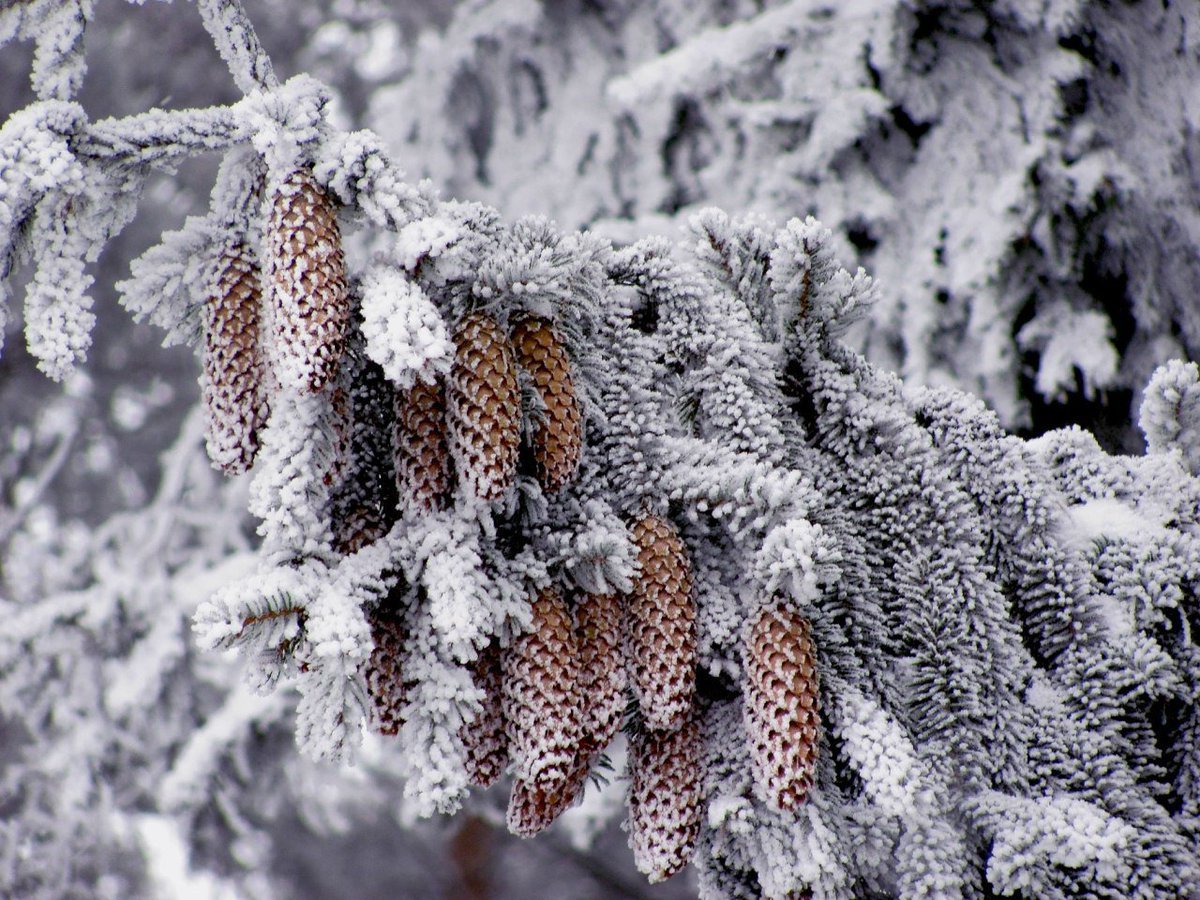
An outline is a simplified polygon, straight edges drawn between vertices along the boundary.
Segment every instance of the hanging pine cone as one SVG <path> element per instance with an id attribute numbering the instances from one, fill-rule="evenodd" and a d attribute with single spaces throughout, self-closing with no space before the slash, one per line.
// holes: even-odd
<path id="1" fill-rule="evenodd" d="M 259 343 L 259 321 L 261 297 L 260 274 L 249 246 L 238 244 L 229 248 L 219 261 L 214 293 L 206 305 L 203 392 L 207 421 L 207 448 L 214 466 L 230 474 L 238 474 L 251 468 L 258 446 L 258 433 L 267 419 L 266 389 L 263 383 L 264 371 Z"/>
<path id="2" fill-rule="evenodd" d="M 755 781 L 768 804 L 777 810 L 792 810 L 803 804 L 814 782 L 820 728 L 818 677 L 815 651 L 809 623 L 798 613 L 778 601 L 759 609 L 749 628 L 745 656 L 746 678 L 744 718 L 752 753 L 752 764 Z"/>
<path id="3" fill-rule="evenodd" d="M 466 752 L 465 763 L 468 775 L 473 784 L 485 788 L 491 786 L 503 772 L 508 760 L 508 741 L 504 726 L 503 701 L 503 681 L 500 649 L 493 643 L 480 652 L 472 666 L 472 675 L 475 686 L 483 691 L 482 709 L 473 722 L 463 724 L 461 735 Z"/>
<path id="4" fill-rule="evenodd" d="M 582 452 L 583 425 L 580 407 L 574 388 L 569 357 L 552 324 L 541 317 L 525 315 L 518 318 L 512 333 L 513 344 L 519 363 L 530 376 L 543 402 L 545 414 L 533 437 L 533 456 L 539 481 L 547 491 L 558 491 L 574 477 Z"/>
<path id="5" fill-rule="evenodd" d="M 519 778 L 514 779 L 507 812 L 507 824 L 511 832 L 523 837 L 531 837 L 547 827 L 573 804 L 585 786 L 589 769 L 587 763 L 581 760 L 572 769 L 566 781 L 556 788 L 548 790 Z"/>
<path id="6" fill-rule="evenodd" d="M 396 501 L 392 459 L 391 411 L 394 391 L 380 367 L 365 357 L 358 342 L 352 339 L 343 358 L 343 374 L 331 397 L 338 415 L 337 442 L 343 462 L 332 500 L 332 515 L 335 548 L 341 553 L 350 554 L 375 541 L 388 532 L 395 518 Z"/>
<path id="7" fill-rule="evenodd" d="M 427 511 L 444 508 L 450 489 L 451 477 L 447 439 L 446 406 L 444 388 L 440 381 L 433 384 L 417 381 L 410 389 L 396 392 L 393 438 L 395 476 L 401 505 L 412 505 Z"/>
<path id="8" fill-rule="evenodd" d="M 373 725 L 379 733 L 396 736 L 404 722 L 403 709 L 407 699 L 401 664 L 407 640 L 407 635 L 401 611 L 390 606 L 382 605 L 368 612 L 374 647 L 367 663 L 366 676 L 368 690 L 373 702 L 375 715 Z"/>
<path id="9" fill-rule="evenodd" d="M 349 309 L 340 233 L 333 202 L 307 169 L 297 169 L 282 182 L 273 200 L 267 242 L 273 286 L 277 356 L 282 382 L 299 386 L 312 393 L 320 390 L 335 376 L 343 349 Z"/>
<path id="10" fill-rule="evenodd" d="M 534 601 L 531 629 L 512 644 L 504 655 L 504 715 L 511 751 L 517 763 L 516 775 L 538 791 L 554 794 L 564 785 L 576 763 L 580 737 L 579 654 L 570 612 L 558 591 L 551 587 L 540 591 Z"/>
<path id="11" fill-rule="evenodd" d="M 450 449 L 460 478 L 476 496 L 489 502 L 503 497 L 514 480 L 518 455 L 520 423 L 520 394 L 513 353 L 508 341 L 493 318 L 473 312 L 462 319 L 454 337 L 456 352 L 447 393 Z"/>
<path id="12" fill-rule="evenodd" d="M 677 729 L 670 731 L 643 730 L 634 736 L 630 749 L 629 841 L 637 868 L 653 883 L 667 879 L 687 865 L 691 858 L 701 823 L 702 809 L 701 733 L 697 716 L 689 713 Z"/>
<path id="13" fill-rule="evenodd" d="M 678 728 L 689 714 L 695 689 L 696 643 L 695 627 L 696 610 L 692 594 L 692 572 L 686 550 L 674 526 L 662 517 L 644 514 L 631 528 L 631 538 L 637 550 L 640 569 L 627 603 L 625 621 L 626 661 L 643 716 L 649 728 L 662 730 Z"/>
<path id="14" fill-rule="evenodd" d="M 612 740 L 620 726 L 625 707 L 624 691 L 626 676 L 621 646 L 622 598 L 616 594 L 583 594 L 576 608 L 576 631 L 579 639 L 582 710 L 582 729 L 584 749 L 588 755 L 603 750 Z"/>

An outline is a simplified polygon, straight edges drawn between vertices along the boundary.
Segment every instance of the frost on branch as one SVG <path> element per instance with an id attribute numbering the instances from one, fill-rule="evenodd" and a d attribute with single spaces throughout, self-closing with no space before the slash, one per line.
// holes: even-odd
<path id="1" fill-rule="evenodd" d="M 652 237 L 619 248 L 532 217 L 508 224 L 497 211 L 408 187 L 369 133 L 338 134 L 324 118 L 325 92 L 308 78 L 274 86 L 232 1 L 203 7 L 253 92 L 234 106 L 89 125 L 75 107 L 41 103 L 4 131 L 4 158 L 14 160 L 6 246 L 79 272 L 131 207 L 107 205 L 125 172 L 215 148 L 227 153 L 209 210 L 142 257 L 124 288 L 128 307 L 180 336 L 199 336 L 202 305 L 231 245 L 264 262 L 260 366 L 242 375 L 270 400 L 256 455 L 230 442 L 251 472 L 248 504 L 263 538 L 255 570 L 230 573 L 194 614 L 193 632 L 205 648 L 239 650 L 256 691 L 279 690 L 279 706 L 228 699 L 189 723 L 195 739 L 180 743 L 160 802 L 184 815 L 216 784 L 248 731 L 294 718 L 294 740 L 307 756 L 342 762 L 355 753 L 367 728 L 382 733 L 375 751 L 401 774 L 407 813 L 453 813 L 475 784 L 510 777 L 508 824 L 523 836 L 553 825 L 624 742 L 628 833 L 636 864 L 654 880 L 695 864 L 705 896 L 1160 896 L 1198 883 L 1195 822 L 1200 811 L 1197 480 L 1187 438 L 1195 429 L 1195 371 L 1182 363 L 1162 370 L 1146 393 L 1147 458 L 1110 456 L 1078 428 L 1021 441 L 979 400 L 946 387 L 913 387 L 841 342 L 892 289 L 841 265 L 837 235 L 811 218 L 784 223 L 699 211 L 682 246 Z M 68 665 L 80 636 L 47 623 L 115 617 L 113 593 L 63 591 L 5 636 L 5 668 L 21 674 L 4 708 L 44 730 L 43 656 Z M 128 669 L 168 672 L 182 656 L 176 622 L 138 604 L 146 629 L 102 700 L 120 716 L 137 712 L 138 685 Z M 753 48 L 781 21 L 795 34 L 821 30 L 796 3 L 732 33 Z M 35 279 L 30 308 L 81 327 L 80 301 Z M 853 130 L 817 117 L 810 162 L 836 158 Z M 68 366 L 83 327 L 55 346 L 33 316 L 48 366 Z M 1089 378 L 1107 372 L 1100 319 L 1090 316 Z M 1077 359 L 1049 342 L 1039 351 L 1055 384 Z M 341 241 L 368 239 L 376 255 L 361 272 Z M 696 77 L 718 79 L 745 60 L 733 50 Z M 858 96 L 856 127 L 885 113 L 873 96 Z M 682 77 L 665 63 L 627 96 Z M 714 46 L 711 32 L 673 58 L 689 59 Z M 226 789 L 231 830 L 239 806 Z"/>
<path id="2" fill-rule="evenodd" d="M 456 339 L 452 404 L 392 423 L 339 394 L 390 374 L 403 386 L 414 369 L 367 363 L 375 313 L 352 292 L 366 340 L 351 339 L 339 380 L 316 394 L 279 392 L 292 412 L 267 428 L 254 496 L 275 562 L 304 583 L 295 646 L 274 638 L 269 652 L 297 660 L 301 744 L 324 755 L 344 752 L 359 724 L 393 722 L 413 812 L 453 811 L 481 773 L 470 728 L 491 702 L 475 662 L 498 647 L 512 785 L 508 823 L 521 835 L 541 830 L 577 798 L 604 742 L 570 700 L 584 650 L 569 626 L 590 628 L 585 591 L 626 591 L 624 648 L 631 747 L 630 836 L 638 864 L 655 879 L 694 861 L 711 890 L 849 896 L 856 883 L 879 893 L 968 893 L 1020 886 L 1038 895 L 1132 887 L 1142 897 L 1195 874 L 1187 826 L 1154 798 L 1168 796 L 1193 809 L 1196 760 L 1184 744 L 1165 751 L 1155 736 L 1168 715 L 1173 735 L 1195 733 L 1191 627 L 1195 614 L 1194 478 L 1181 467 L 1111 457 L 1069 430 L 1029 443 L 1004 434 L 994 414 L 969 396 L 945 389 L 911 389 L 840 344 L 838 335 L 868 308 L 878 288 L 839 266 L 819 225 L 700 216 L 689 249 L 649 240 L 620 251 L 579 244 L 457 207 L 458 238 L 397 278 Z M 444 427 L 454 447 L 437 502 L 379 503 L 380 529 L 340 564 L 325 524 L 344 492 L 387 469 L 388 458 L 362 469 L 356 449 Z M 554 315 L 584 401 L 581 463 L 557 492 L 538 482 L 536 427 L 550 401 L 524 386 L 509 343 L 532 315 Z M 1039 802 L 1055 816 L 1067 809 L 1099 824 L 1015 847 L 1004 804 L 1027 814 Z M 400 685 L 385 721 L 362 686 L 386 661 L 372 654 L 385 645 Z M 366 553 L 379 583 L 368 591 L 340 589 L 333 573 Z M 401 638 L 372 649 L 369 623 L 386 605 Z M 310 639 L 308 615 L 325 623 L 337 640 Z M 1111 867 L 1105 855 L 1118 844 L 1130 865 Z M 678 787 L 664 807 L 658 784 Z"/>
<path id="3" fill-rule="evenodd" d="M 367 342 L 367 353 L 383 370 L 388 379 L 401 389 L 411 388 L 417 381 L 430 383 L 449 372 L 453 349 L 437 309 L 413 282 L 397 270 L 379 267 L 371 270 L 364 280 L 362 310 L 364 335 Z"/>
<path id="4" fill-rule="evenodd" d="M 1141 409 L 1139 424 L 1145 436 L 1150 453 L 1161 453 L 1176 449 L 1182 452 L 1186 468 L 1194 475 L 1200 475 L 1200 369 L 1195 362 L 1187 363 L 1177 360 L 1163 365 L 1155 373 L 1146 389 Z"/>
<path id="5" fill-rule="evenodd" d="M 954 384 L 980 395 L 1008 428 L 1040 426 L 1065 411 L 1054 398 L 1066 397 L 1072 411 L 1094 390 L 1096 416 L 1138 393 L 1155 367 L 1175 356 L 1200 356 L 1200 221 L 1192 162 L 1200 59 L 1193 53 L 1200 12 L 1190 5 L 1131 6 L 1084 0 L 982 4 L 960 0 L 928 6 L 872 0 L 852 4 L 695 2 L 688 3 L 592 4 L 563 16 L 552 6 L 521 3 L 489 16 L 462 6 L 444 27 L 424 32 L 408 61 L 414 74 L 374 91 L 369 115 L 401 159 L 454 195 L 478 198 L 513 215 L 549 211 L 561 221 L 630 242 L 650 233 L 669 235 L 708 205 L 778 220 L 811 213 L 830 229 L 833 249 L 851 275 L 862 264 L 885 286 L 871 315 L 848 338 L 872 360 L 919 384 Z M 1088 340 L 1075 346 L 1054 324 L 1086 326 Z M 1154 104 L 1145 101 L 1144 84 L 1155 84 Z"/>

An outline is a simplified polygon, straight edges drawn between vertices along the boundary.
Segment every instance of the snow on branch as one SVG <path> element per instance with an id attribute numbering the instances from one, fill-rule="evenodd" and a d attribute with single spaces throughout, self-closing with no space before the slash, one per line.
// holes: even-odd
<path id="1" fill-rule="evenodd" d="M 839 340 L 873 306 L 881 288 L 838 260 L 832 233 L 811 217 L 782 224 L 701 211 L 682 246 L 652 238 L 621 248 L 534 217 L 509 223 L 487 206 L 438 200 L 426 185 L 410 186 L 370 132 L 340 133 L 326 118 L 327 90 L 306 75 L 278 85 L 238 3 L 202 2 L 204 20 L 246 97 L 224 109 L 156 112 L 93 124 L 65 101 L 36 103 L 2 130 L 6 257 L 38 263 L 27 302 L 30 345 L 58 376 L 83 354 L 90 325 L 84 265 L 124 223 L 147 170 L 216 148 L 226 153 L 208 210 L 143 255 L 121 287 L 126 307 L 183 340 L 203 339 L 210 439 L 217 465 L 251 469 L 248 504 L 263 538 L 256 571 L 225 582 L 194 614 L 193 634 L 207 650 L 239 650 L 257 691 L 295 689 L 295 742 L 308 756 L 342 762 L 375 729 L 404 777 L 406 805 L 418 815 L 455 812 L 473 788 L 509 779 L 508 827 L 527 837 L 549 826 L 586 791 L 620 729 L 626 733 L 628 830 L 636 864 L 654 882 L 695 864 L 706 896 L 977 896 L 1021 890 L 1036 896 L 1162 896 L 1168 885 L 1200 884 L 1193 824 L 1200 804 L 1197 511 L 1200 488 L 1185 439 L 1195 431 L 1195 366 L 1171 365 L 1153 379 L 1142 415 L 1152 455 L 1142 460 L 1105 455 L 1087 434 L 1067 429 L 1030 442 L 1007 435 L 981 403 L 954 391 L 913 389 Z M 30 642 L 63 666 L 79 651 L 78 616 L 114 619 L 128 597 L 137 598 L 139 636 L 124 643 L 101 705 L 132 718 L 142 697 L 134 671 L 153 672 L 155 688 L 183 659 L 176 620 L 145 607 L 148 590 L 179 590 L 169 574 L 101 594 L 108 610 L 83 608 L 91 593 L 67 592 L 20 621 L 22 640 L 2 643 L 4 666 L 23 675 L 4 708 L 53 722 L 61 709 L 38 685 L 40 658 L 16 652 Z M 157 802 L 183 810 L 199 803 L 255 729 L 276 725 L 288 704 L 238 698 L 223 684 L 224 700 L 201 714 L 166 703 L 190 730 Z M 629 98 L 698 69 L 698 54 L 731 65 L 771 44 L 774 28 L 820 12 L 794 2 L 698 40 L 615 93 Z M 379 238 L 365 270 L 342 251 L 350 229 Z M 234 790 L 215 791 L 229 829 L 245 828 Z"/>

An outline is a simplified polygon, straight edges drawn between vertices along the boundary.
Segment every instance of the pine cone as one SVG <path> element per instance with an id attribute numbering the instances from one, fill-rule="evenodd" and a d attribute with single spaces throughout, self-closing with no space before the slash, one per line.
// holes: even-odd
<path id="1" fill-rule="evenodd" d="M 373 701 L 375 713 L 374 727 L 383 735 L 396 735 L 403 724 L 403 709 L 407 699 L 407 691 L 401 667 L 407 636 L 401 611 L 390 607 L 381 606 L 367 613 L 375 646 L 367 663 L 366 678 L 369 693 Z"/>
<path id="2" fill-rule="evenodd" d="M 238 244 L 229 248 L 219 262 L 214 294 L 206 305 L 203 394 L 207 418 L 207 444 L 209 456 L 215 466 L 230 474 L 239 474 L 251 468 L 258 447 L 258 433 L 267 419 L 267 396 L 263 378 L 265 373 L 259 344 L 259 321 L 261 297 L 260 274 L 249 246 Z"/>
<path id="3" fill-rule="evenodd" d="M 584 750 L 587 756 L 606 748 L 620 727 L 625 707 L 624 691 L 626 676 L 621 646 L 622 598 L 616 594 L 583 594 L 576 608 L 576 630 L 579 640 L 582 710 L 582 729 Z"/>
<path id="4" fill-rule="evenodd" d="M 455 335 L 456 354 L 448 388 L 449 446 L 461 480 L 481 499 L 493 501 L 505 496 L 515 477 L 520 435 L 520 394 L 512 349 L 494 319 L 479 313 L 472 313 L 462 319 Z"/>
<path id="5" fill-rule="evenodd" d="M 474 721 L 463 725 L 461 735 L 466 752 L 465 765 L 472 783 L 485 788 L 491 786 L 502 774 L 508 762 L 508 741 L 505 733 L 503 709 L 503 681 L 500 650 L 494 643 L 479 653 L 472 667 L 474 685 L 484 692 L 482 709 Z"/>
<path id="6" fill-rule="evenodd" d="M 632 739 L 630 751 L 629 841 L 637 868 L 653 883 L 661 881 L 677 873 L 690 861 L 701 824 L 702 810 L 701 732 L 697 716 L 689 714 L 677 729 L 670 731 L 643 730 Z"/>
<path id="7" fill-rule="evenodd" d="M 344 344 L 349 308 L 341 240 L 333 202 L 307 169 L 297 169 L 281 185 L 273 200 L 267 243 L 271 259 L 278 360 L 281 365 L 281 381 L 301 385 L 310 392 L 320 391 L 336 374 Z"/>
<path id="8" fill-rule="evenodd" d="M 589 769 L 587 763 L 580 758 L 572 769 L 566 781 L 555 789 L 547 790 L 518 778 L 514 780 L 507 813 L 507 821 L 510 832 L 523 837 L 531 837 L 547 827 L 573 804 L 585 786 Z"/>
<path id="9" fill-rule="evenodd" d="M 778 810 L 792 810 L 803 804 L 814 782 L 820 728 L 819 709 L 819 689 L 815 650 L 808 622 L 796 612 L 777 602 L 760 609 L 749 628 L 745 657 L 746 679 L 744 719 L 752 754 L 752 767 L 756 783 L 768 804 Z"/>
<path id="10" fill-rule="evenodd" d="M 576 763 L 580 740 L 579 658 L 577 641 L 570 614 L 559 592 L 552 587 L 539 592 L 533 604 L 533 618 L 531 630 L 517 639 L 504 655 L 504 717 L 511 750 L 517 762 L 517 776 L 539 791 L 555 795 L 568 779 Z"/>
<path id="11" fill-rule="evenodd" d="M 337 553 L 348 556 L 373 543 L 388 532 L 389 528 L 379 507 L 368 504 L 360 504 L 337 509 L 333 523 L 334 535 L 333 544 Z"/>
<path id="12" fill-rule="evenodd" d="M 631 528 L 631 538 L 637 550 L 640 569 L 626 607 L 626 661 L 643 716 L 649 728 L 662 730 L 678 728 L 689 714 L 695 689 L 696 643 L 696 610 L 692 595 L 692 572 L 685 548 L 673 525 L 661 517 L 645 514 Z"/>
<path id="13" fill-rule="evenodd" d="M 380 367 L 364 357 L 354 340 L 343 358 L 345 372 L 338 382 L 350 382 L 347 389 L 338 388 L 331 393 L 338 416 L 338 444 L 343 463 L 337 488 L 333 496 L 334 543 L 339 552 L 350 554 L 382 537 L 390 528 L 395 516 L 396 502 L 392 459 L 391 412 L 394 391 Z"/>
<path id="14" fill-rule="evenodd" d="M 444 389 L 440 381 L 432 385 L 419 381 L 406 391 L 397 391 L 395 395 L 395 416 L 393 436 L 395 476 L 401 504 L 411 504 L 427 511 L 444 508 L 451 485 L 451 474 L 447 441 L 446 408 Z"/>
<path id="15" fill-rule="evenodd" d="M 544 404 L 546 416 L 538 425 L 533 438 L 533 456 L 539 481 L 547 491 L 558 491 L 574 477 L 582 452 L 583 425 L 580 407 L 574 388 L 568 354 L 550 322 L 538 317 L 526 315 L 518 319 L 512 333 L 513 344 L 519 364 L 528 372 Z"/>

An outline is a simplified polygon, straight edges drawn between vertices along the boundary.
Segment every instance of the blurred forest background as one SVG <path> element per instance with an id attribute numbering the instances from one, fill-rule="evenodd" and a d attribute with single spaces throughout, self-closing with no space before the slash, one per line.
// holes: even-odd
<path id="1" fill-rule="evenodd" d="M 880 282 L 881 304 L 849 337 L 858 348 L 915 384 L 954 384 L 982 395 L 1011 430 L 1026 435 L 1077 422 L 1113 451 L 1140 451 L 1132 414 L 1152 368 L 1170 357 L 1200 358 L 1200 20 L 1194 3 L 1072 0 L 850 0 L 840 3 L 727 0 L 404 0 L 245 0 L 280 79 L 306 71 L 332 87 L 338 125 L 377 131 L 411 179 L 429 177 L 445 196 L 486 201 L 511 219 L 534 212 L 623 241 L 654 232 L 675 236 L 691 214 L 709 204 L 778 221 L 813 214 L 834 231 L 842 261 L 863 266 Z M 294 759 L 288 722 L 264 709 L 251 714 L 256 738 L 233 753 L 220 783 L 231 798 L 252 787 L 276 803 L 187 803 L 179 763 L 208 700 L 237 679 L 188 651 L 187 619 L 207 584 L 197 573 L 244 557 L 254 542 L 241 485 L 207 471 L 196 421 L 198 362 L 189 348 L 162 349 L 159 330 L 131 322 L 114 289 L 139 254 L 207 205 L 216 156 L 154 180 L 134 220 L 94 265 L 97 330 L 87 366 L 60 386 L 43 377 L 24 348 L 15 311 L 0 358 L 0 596 L 26 606 L 67 593 L 166 589 L 176 643 L 174 686 L 144 700 L 140 715 L 91 715 L 89 703 L 109 709 L 128 635 L 62 637 L 59 661 L 45 670 L 4 657 L 0 886 L 18 887 L 45 847 L 63 847 L 76 862 L 57 895 L 153 895 L 179 882 L 169 851 L 188 845 L 205 890 L 277 897 L 688 897 L 696 892 L 687 875 L 651 889 L 634 873 L 621 831 L 610 823 L 589 846 L 587 821 L 524 843 L 491 826 L 487 807 L 449 822 L 408 823 L 385 766 L 340 774 Z M 234 102 L 239 96 L 191 4 L 100 1 L 87 31 L 88 74 L 79 98 L 91 118 Z M 58 744 L 34 767 L 20 756 L 43 739 L 11 712 L 35 675 L 62 680 L 76 717 L 57 715 Z M 31 44 L 10 41 L 0 53 L 0 121 L 30 102 Z M 60 792 L 81 767 L 98 776 L 68 802 Z M 171 705 L 172 690 L 189 692 L 189 717 L 154 713 Z M 163 529 L 188 531 L 177 543 L 153 543 Z M 61 659 L 95 658 L 66 672 Z M 13 275 L 17 299 L 28 272 Z M 170 557 L 187 546 L 188 565 Z"/>

